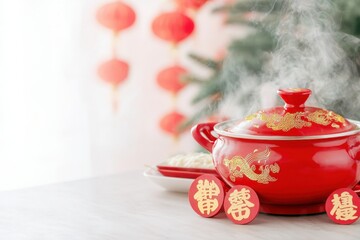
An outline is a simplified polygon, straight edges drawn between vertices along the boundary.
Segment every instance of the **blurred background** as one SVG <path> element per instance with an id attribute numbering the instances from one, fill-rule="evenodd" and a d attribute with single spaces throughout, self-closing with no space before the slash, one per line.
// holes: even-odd
<path id="1" fill-rule="evenodd" d="M 225 78 L 236 82 L 242 69 L 253 75 L 259 75 L 269 58 L 269 53 L 276 47 L 271 28 L 262 28 L 270 11 L 280 11 L 279 4 L 283 1 L 189 0 L 123 0 L 119 1 L 97 0 L 58 1 L 54 0 L 0 0 L 0 191 L 117 173 L 132 169 L 144 169 L 146 165 L 156 165 L 174 154 L 200 151 L 188 132 L 191 125 L 199 121 L 219 121 L 236 115 L 233 104 L 220 104 L 228 87 L 221 79 Z M 341 30 L 354 37 L 346 45 L 351 59 L 359 64 L 360 42 L 353 40 L 360 35 L 360 9 L 358 0 L 343 1 L 337 0 L 337 9 L 341 14 Z M 239 100 L 244 110 L 250 108 L 248 102 L 255 101 L 254 87 L 259 86 L 262 92 L 270 91 L 271 86 L 263 82 L 250 81 L 247 76 L 245 84 L 231 84 L 231 88 L 246 88 Z M 233 65 L 242 67 L 224 75 L 221 71 L 224 58 L 231 54 L 238 59 Z M 277 102 L 273 96 L 260 103 L 264 106 Z M 359 82 L 358 76 L 351 81 Z"/>
<path id="2" fill-rule="evenodd" d="M 11 189 L 116 173 L 130 169 L 143 169 L 145 164 L 152 165 L 157 164 L 173 154 L 192 151 L 197 148 L 187 131 L 180 135 L 171 130 L 178 121 L 170 119 L 160 127 L 161 118 L 175 111 L 185 117 L 191 114 L 193 110 L 189 99 L 196 90 L 196 86 L 185 87 L 174 94 L 172 90 L 163 89 L 157 82 L 157 76 L 160 71 L 177 63 L 192 72 L 197 68 L 203 75 L 208 73 L 189 61 L 187 54 L 192 50 L 215 59 L 223 50 L 230 38 L 227 30 L 223 28 L 223 16 L 213 15 L 211 9 L 223 1 L 212 1 L 198 9 L 191 9 L 189 15 L 194 22 L 195 30 L 175 46 L 173 42 L 159 38 L 152 30 L 152 23 L 160 14 L 177 10 L 176 2 L 164 0 L 126 0 L 119 2 L 130 7 L 135 15 L 133 21 L 122 5 L 113 5 L 104 10 L 104 6 L 118 1 L 94 0 L 63 1 L 51 0 L 0 0 L 0 190 Z M 105 80 L 99 76 L 99 68 L 103 63 L 115 58 L 120 59 L 128 64 L 128 74 L 124 79 L 111 81 L 111 77 L 117 77 L 117 65 L 108 68 L 110 80 L 105 75 Z M 130 22 L 128 27 L 116 26 L 116 21 Z M 99 17 L 101 10 L 105 16 Z"/>

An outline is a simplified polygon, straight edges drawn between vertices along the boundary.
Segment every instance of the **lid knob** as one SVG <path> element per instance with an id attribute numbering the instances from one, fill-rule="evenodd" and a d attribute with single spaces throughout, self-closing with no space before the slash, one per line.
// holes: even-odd
<path id="1" fill-rule="evenodd" d="M 284 108 L 287 110 L 292 109 L 304 108 L 306 106 L 304 105 L 311 93 L 311 89 L 301 88 L 287 88 L 285 89 L 279 89 L 278 92 L 279 96 L 284 100 L 285 104 Z"/>

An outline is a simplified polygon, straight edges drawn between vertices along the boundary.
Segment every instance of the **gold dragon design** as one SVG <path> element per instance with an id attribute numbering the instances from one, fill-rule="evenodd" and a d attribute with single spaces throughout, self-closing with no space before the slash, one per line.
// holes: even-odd
<path id="1" fill-rule="evenodd" d="M 270 156 L 270 152 L 269 148 L 264 149 L 266 150 L 260 152 L 256 149 L 245 157 L 237 156 L 232 157 L 234 158 L 228 159 L 224 159 L 224 165 L 227 166 L 230 172 L 230 180 L 234 182 L 236 181 L 236 178 L 241 178 L 245 175 L 248 178 L 259 183 L 266 184 L 273 182 L 278 179 L 270 175 L 272 173 L 279 173 L 280 169 L 279 165 L 277 163 L 271 164 L 266 164 L 266 162 Z M 256 162 L 261 166 L 257 169 L 256 165 L 252 163 Z"/>

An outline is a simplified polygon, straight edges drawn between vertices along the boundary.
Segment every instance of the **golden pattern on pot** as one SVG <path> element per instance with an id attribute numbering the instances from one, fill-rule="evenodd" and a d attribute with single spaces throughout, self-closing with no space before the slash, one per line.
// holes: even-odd
<path id="1" fill-rule="evenodd" d="M 267 127 L 276 131 L 282 131 L 286 132 L 294 128 L 300 129 L 304 127 L 310 127 L 314 123 L 325 126 L 329 125 L 334 128 L 340 128 L 340 124 L 344 124 L 346 123 L 345 119 L 341 116 L 333 112 L 320 109 L 314 112 L 307 114 L 304 112 L 287 113 L 283 116 L 279 114 L 275 113 L 270 113 L 260 112 L 247 116 L 244 120 L 251 121 L 257 119 L 262 121 L 266 123 L 266 127 Z"/>
<path id="2" fill-rule="evenodd" d="M 333 127 L 337 128 L 336 126 L 331 123 L 335 122 L 343 124 L 345 123 L 345 119 L 341 116 L 331 111 L 321 110 L 319 110 L 309 114 L 307 117 L 308 120 L 315 123 L 326 126 L 330 124 L 332 124 Z"/>
<path id="3" fill-rule="evenodd" d="M 244 157 L 240 156 L 235 156 L 230 159 L 224 159 L 224 164 L 228 169 L 230 173 L 229 177 L 231 181 L 235 182 L 237 178 L 241 178 L 245 176 L 251 180 L 264 184 L 268 184 L 269 182 L 273 182 L 277 180 L 277 179 L 269 174 L 274 173 L 279 173 L 281 167 L 277 163 L 271 164 L 266 164 L 267 160 L 269 159 L 270 153 L 269 147 L 263 151 L 259 151 L 256 149 L 251 153 Z M 256 165 L 259 165 L 258 169 Z M 255 165 L 254 163 L 258 163 Z"/>

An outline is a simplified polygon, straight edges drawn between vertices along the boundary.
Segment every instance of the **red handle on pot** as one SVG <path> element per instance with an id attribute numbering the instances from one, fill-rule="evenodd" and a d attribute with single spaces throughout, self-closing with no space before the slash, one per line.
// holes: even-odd
<path id="1" fill-rule="evenodd" d="M 212 148 L 217 138 L 213 134 L 212 136 L 212 132 L 214 132 L 214 126 L 218 123 L 213 122 L 211 123 L 203 123 L 195 125 L 191 130 L 192 135 L 195 140 L 203 147 L 210 152 L 212 152 Z"/>

